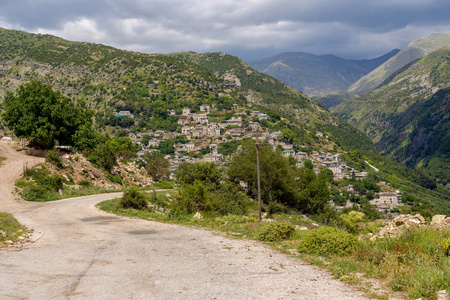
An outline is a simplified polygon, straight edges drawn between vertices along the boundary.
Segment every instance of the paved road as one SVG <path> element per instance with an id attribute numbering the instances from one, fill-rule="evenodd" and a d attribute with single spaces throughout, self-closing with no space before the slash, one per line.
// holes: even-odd
<path id="1" fill-rule="evenodd" d="M 280 254 L 256 242 L 228 239 L 208 231 L 149 221 L 115 216 L 99 211 L 94 204 L 121 195 L 117 193 L 68 199 L 49 203 L 29 203 L 17 202 L 3 206 L 36 232 L 31 237 L 37 241 L 26 246 L 19 252 L 0 251 L 0 299 L 363 299 L 362 294 L 331 278 L 328 274 L 308 265 L 297 259 Z M 12 201 L 4 189 L 0 189 L 0 202 Z M 5 178 L 0 175 L 0 187 Z"/>

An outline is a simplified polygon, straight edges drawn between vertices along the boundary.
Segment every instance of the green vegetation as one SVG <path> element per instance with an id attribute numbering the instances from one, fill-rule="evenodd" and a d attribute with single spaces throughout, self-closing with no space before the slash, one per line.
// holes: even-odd
<path id="1" fill-rule="evenodd" d="M 148 203 L 144 195 L 135 189 L 131 189 L 127 191 L 125 191 L 123 196 L 120 200 L 119 203 L 119 207 L 123 209 L 146 209 L 148 204 Z"/>
<path id="2" fill-rule="evenodd" d="M 22 177 L 16 181 L 16 186 L 21 189 L 21 195 L 25 200 L 30 201 L 42 202 L 58 200 L 64 198 L 76 197 L 94 194 L 113 192 L 115 190 L 91 187 L 89 181 L 81 181 L 77 184 L 84 187 L 83 189 L 73 189 L 74 181 L 70 178 L 66 179 L 62 176 L 57 174 L 53 174 L 44 164 L 40 164 L 32 168 L 24 170 L 24 173 Z"/>
<path id="3" fill-rule="evenodd" d="M 311 254 L 322 255 L 341 254 L 339 255 L 353 253 L 356 249 L 358 245 L 358 239 L 353 235 L 341 229 L 333 227 L 324 227 L 310 231 L 306 234 L 299 244 L 298 249 L 299 252 L 303 252 Z"/>
<path id="4" fill-rule="evenodd" d="M 69 98 L 65 97 L 59 92 L 53 91 L 51 87 L 38 81 L 32 81 L 31 83 L 20 86 L 17 90 L 15 95 L 12 93 L 7 93 L 3 105 L 5 111 L 3 117 L 5 123 L 14 133 L 18 137 L 28 139 L 37 145 L 46 148 L 50 148 L 57 143 L 64 145 L 70 146 L 75 144 L 74 137 L 75 133 L 80 130 L 82 125 L 91 124 L 92 113 L 88 111 L 82 102 L 75 104 Z"/>
<path id="5" fill-rule="evenodd" d="M 147 153 L 143 156 L 144 166 L 148 173 L 152 178 L 156 182 L 163 178 L 168 177 L 170 174 L 169 166 L 169 162 L 164 156 L 161 152 L 155 151 Z"/>
<path id="6" fill-rule="evenodd" d="M 0 248 L 4 246 L 5 245 L 5 241 L 9 241 L 16 242 L 20 236 L 26 232 L 25 226 L 21 225 L 12 215 L 8 213 L 0 212 Z"/>
<path id="7" fill-rule="evenodd" d="M 259 240 L 264 241 L 272 242 L 286 240 L 290 238 L 293 234 L 295 230 L 295 226 L 288 222 L 271 222 L 264 226 L 259 230 L 258 237 Z"/>

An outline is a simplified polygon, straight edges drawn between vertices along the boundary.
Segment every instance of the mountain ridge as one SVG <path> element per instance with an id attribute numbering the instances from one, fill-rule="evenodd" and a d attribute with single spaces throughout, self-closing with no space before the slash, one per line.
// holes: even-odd
<path id="1" fill-rule="evenodd" d="M 351 59 L 350 60 L 341 58 L 332 54 L 320 55 L 316 55 L 304 52 L 287 52 L 256 61 L 250 61 L 249 65 L 259 71 L 272 76 L 291 86 L 295 89 L 303 92 L 311 96 L 316 96 L 348 90 L 350 85 L 400 51 L 396 49 L 388 53 L 379 57 L 372 59 L 357 60 Z"/>
<path id="2" fill-rule="evenodd" d="M 384 63 L 368 74 L 361 78 L 348 89 L 348 92 L 357 95 L 363 95 L 375 89 L 386 79 L 400 69 L 412 62 L 423 57 L 428 54 L 440 48 L 450 44 L 450 34 L 438 34 L 436 33 L 421 39 L 418 39 L 412 42 L 398 53 Z"/>
<path id="3" fill-rule="evenodd" d="M 428 54 L 422 58 L 407 65 L 403 71 L 397 74 L 387 82 L 364 96 L 343 102 L 337 106 L 330 108 L 332 112 L 346 120 L 367 134 L 375 143 L 379 151 L 384 154 L 393 157 L 410 167 L 422 166 L 427 167 L 434 174 L 439 177 L 443 184 L 450 182 L 450 151 L 442 148 L 447 142 L 449 132 L 450 82 L 450 46 L 446 46 Z"/>

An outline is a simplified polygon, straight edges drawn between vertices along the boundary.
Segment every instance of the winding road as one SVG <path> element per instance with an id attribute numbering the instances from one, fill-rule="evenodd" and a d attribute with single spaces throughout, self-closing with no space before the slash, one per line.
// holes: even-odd
<path id="1" fill-rule="evenodd" d="M 120 193 L 98 195 L 75 198 L 46 203 L 31 203 L 16 199 L 12 192 L 14 180 L 20 175 L 24 163 L 31 164 L 41 162 L 35 158 L 25 156 L 2 143 L 0 147 L 0 155 L 8 158 L 0 169 L 0 211 L 10 212 L 22 223 L 35 230 L 31 238 L 36 242 L 27 244 L 19 251 L 0 250 L 0 299 L 365 299 L 362 293 L 333 278 L 327 273 L 307 264 L 296 258 L 281 254 L 259 243 L 252 241 L 229 239 L 209 231 L 111 215 L 98 210 L 95 203 L 120 196 Z"/>

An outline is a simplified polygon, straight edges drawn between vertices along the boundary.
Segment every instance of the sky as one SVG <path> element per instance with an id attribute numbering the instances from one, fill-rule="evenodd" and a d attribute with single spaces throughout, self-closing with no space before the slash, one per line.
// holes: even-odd
<path id="1" fill-rule="evenodd" d="M 375 58 L 397 48 L 403 48 L 414 40 L 435 33 L 450 33 L 450 1 L 446 0 L 213 0 L 25 0 L 0 0 L 0 27 L 35 33 L 50 34 L 73 41 L 94 42 L 122 49 L 146 53 L 170 53 L 183 51 L 208 52 L 224 52 L 238 56 L 247 61 L 256 60 L 284 52 L 306 52 L 319 55 L 332 54 L 349 59 Z"/>

